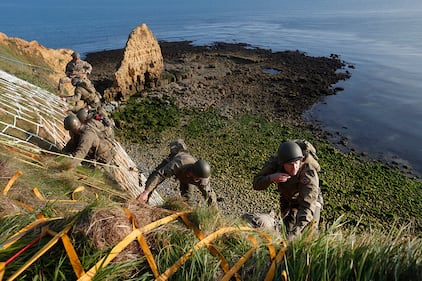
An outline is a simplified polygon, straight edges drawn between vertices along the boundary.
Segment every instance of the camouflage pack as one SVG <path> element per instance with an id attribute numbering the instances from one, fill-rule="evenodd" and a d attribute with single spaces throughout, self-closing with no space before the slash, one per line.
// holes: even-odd
<path id="1" fill-rule="evenodd" d="M 296 140 L 298 139 L 292 141 L 296 142 L 301 148 L 304 156 L 303 163 L 307 163 L 311 166 L 318 172 L 322 171 L 321 170 L 320 164 L 318 162 L 317 152 L 315 146 L 310 143 L 309 141 L 305 140 Z"/>

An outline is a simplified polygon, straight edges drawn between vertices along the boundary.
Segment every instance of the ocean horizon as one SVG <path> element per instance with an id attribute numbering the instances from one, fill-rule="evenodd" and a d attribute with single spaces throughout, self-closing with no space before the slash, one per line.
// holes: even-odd
<path id="1" fill-rule="evenodd" d="M 69 48 L 84 54 L 91 52 L 124 48 L 130 32 L 144 22 L 148 26 L 159 41 L 192 41 L 194 45 L 207 45 L 216 42 L 241 43 L 274 51 L 298 50 L 312 56 L 326 56 L 336 54 L 347 63 L 353 65 L 355 69 L 348 69 L 352 75 L 350 79 L 337 83 L 345 90 L 335 95 L 329 96 L 306 113 L 307 118 L 313 120 L 326 131 L 346 137 L 350 147 L 375 159 L 381 159 L 413 168 L 416 175 L 422 176 L 422 81 L 422 4 L 415 0 L 404 0 L 399 3 L 386 0 L 357 0 L 352 3 L 340 3 L 334 0 L 324 0 L 302 3 L 292 3 L 288 1 L 270 0 L 264 4 L 249 0 L 215 1 L 159 1 L 151 2 L 130 0 L 117 3 L 109 0 L 99 1 L 65 1 L 41 0 L 36 2 L 28 0 L 12 1 L 1 1 L 0 31 L 11 37 L 18 37 L 28 41 L 34 40 L 48 48 Z"/>

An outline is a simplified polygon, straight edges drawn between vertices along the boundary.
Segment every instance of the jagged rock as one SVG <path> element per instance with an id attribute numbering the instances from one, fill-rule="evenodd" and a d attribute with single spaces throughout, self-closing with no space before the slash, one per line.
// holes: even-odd
<path id="1" fill-rule="evenodd" d="M 123 58 L 118 69 L 114 75 L 114 82 L 111 88 L 105 90 L 104 97 L 109 100 L 113 99 L 117 96 L 121 96 L 124 100 L 133 94 L 142 91 L 145 87 L 150 88 L 155 86 L 164 68 L 163 58 L 160 47 L 156 38 L 146 24 L 142 24 L 133 30 L 129 36 L 124 52 Z"/>

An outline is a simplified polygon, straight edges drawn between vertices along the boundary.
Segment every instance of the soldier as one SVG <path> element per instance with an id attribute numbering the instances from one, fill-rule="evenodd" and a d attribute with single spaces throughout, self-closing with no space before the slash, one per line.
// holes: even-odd
<path id="1" fill-rule="evenodd" d="M 64 128 L 69 131 L 71 138 L 63 149 L 63 153 L 68 153 L 75 157 L 69 164 L 69 168 L 73 168 L 77 166 L 85 159 L 91 159 L 104 164 L 111 164 L 113 157 L 113 144 L 108 139 L 104 137 L 104 133 L 101 130 L 103 126 L 100 121 L 94 120 L 90 120 L 87 124 L 82 124 L 76 115 L 69 115 L 64 120 Z"/>
<path id="2" fill-rule="evenodd" d="M 70 106 L 70 110 L 75 113 L 84 107 L 88 107 L 90 109 L 99 111 L 102 110 L 101 99 L 101 95 L 97 92 L 95 88 L 89 79 L 83 78 L 73 77 L 71 80 L 72 85 L 75 86 L 74 94 L 73 96 L 65 97 L 64 99 Z"/>
<path id="3" fill-rule="evenodd" d="M 184 152 L 189 153 L 187 146 L 184 141 L 185 140 L 180 139 L 176 139 L 170 143 L 170 152 L 168 156 L 164 159 L 163 158 L 162 162 L 153 170 L 156 171 L 160 169 L 166 165 L 180 152 Z"/>
<path id="4" fill-rule="evenodd" d="M 74 77 L 83 78 L 83 77 L 87 78 L 88 77 L 86 76 L 92 72 L 92 65 L 85 61 L 80 59 L 80 54 L 76 52 L 73 52 L 71 56 L 72 56 L 72 60 L 71 61 L 67 63 L 65 71 L 66 76 L 61 78 L 59 81 L 58 88 L 59 93 L 62 97 L 63 93 L 63 87 L 65 83 L 70 83 L 72 78 Z"/>
<path id="5" fill-rule="evenodd" d="M 317 172 L 319 168 L 319 163 L 317 166 L 312 164 L 314 162 L 303 162 L 304 158 L 303 152 L 299 144 L 293 141 L 287 141 L 280 144 L 277 155 L 270 158 L 259 173 L 254 178 L 252 187 L 256 190 L 262 190 L 267 188 L 270 184 L 275 183 L 278 185 L 278 191 L 280 195 L 280 210 L 289 240 L 293 240 L 298 235 L 313 221 L 313 226 L 316 230 L 318 227 L 323 202 L 319 184 L 319 180 Z"/>
<path id="6" fill-rule="evenodd" d="M 87 123 L 93 119 L 101 122 L 103 128 L 98 128 L 103 131 L 104 131 L 106 137 L 112 140 L 114 140 L 114 128 L 115 124 L 113 120 L 109 118 L 105 111 L 103 109 L 98 112 L 94 110 L 90 110 L 86 107 L 79 110 L 76 115 L 82 124 L 86 124 Z M 100 125 L 101 124 L 95 123 L 99 127 Z"/>
<path id="7" fill-rule="evenodd" d="M 190 201 L 193 201 L 193 195 L 195 186 L 201 191 L 202 195 L 209 206 L 217 208 L 217 199 L 215 193 L 209 184 L 209 179 L 211 175 L 211 169 L 209 163 L 203 160 L 196 160 L 187 150 L 187 148 L 183 141 L 179 139 L 171 143 L 170 150 L 170 155 L 159 164 L 149 176 L 146 183 L 145 191 L 139 195 L 137 199 L 146 202 L 148 201 L 149 196 L 154 189 L 166 179 L 173 176 L 179 180 L 180 184 L 180 189 L 181 195 Z"/>

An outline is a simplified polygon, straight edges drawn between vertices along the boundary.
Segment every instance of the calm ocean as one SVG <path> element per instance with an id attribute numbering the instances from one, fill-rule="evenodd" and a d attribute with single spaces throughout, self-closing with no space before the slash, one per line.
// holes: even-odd
<path id="1" fill-rule="evenodd" d="M 307 115 L 315 120 L 328 131 L 346 136 L 352 146 L 359 152 L 363 151 L 374 157 L 387 157 L 414 167 L 418 175 L 422 173 L 422 0 L 359 0 L 349 1 L 327 0 L 302 1 L 270 0 L 265 1 L 237 0 L 194 1 L 182 0 L 153 1 L 135 0 L 120 1 L 100 0 L 83 1 L 47 0 L 1 0 L 0 5 L 0 31 L 9 36 L 22 38 L 29 41 L 34 40 L 49 48 L 69 48 L 83 53 L 95 51 L 123 48 L 130 32 L 141 23 L 146 23 L 158 39 L 170 41 L 191 40 L 198 45 L 219 41 L 248 43 L 254 46 L 280 51 L 285 50 L 299 50 L 314 56 L 328 56 L 333 53 L 340 55 L 341 59 L 355 66 L 350 80 L 339 83 L 345 90 L 334 96 L 327 97 L 324 102 L 315 106 Z"/>

